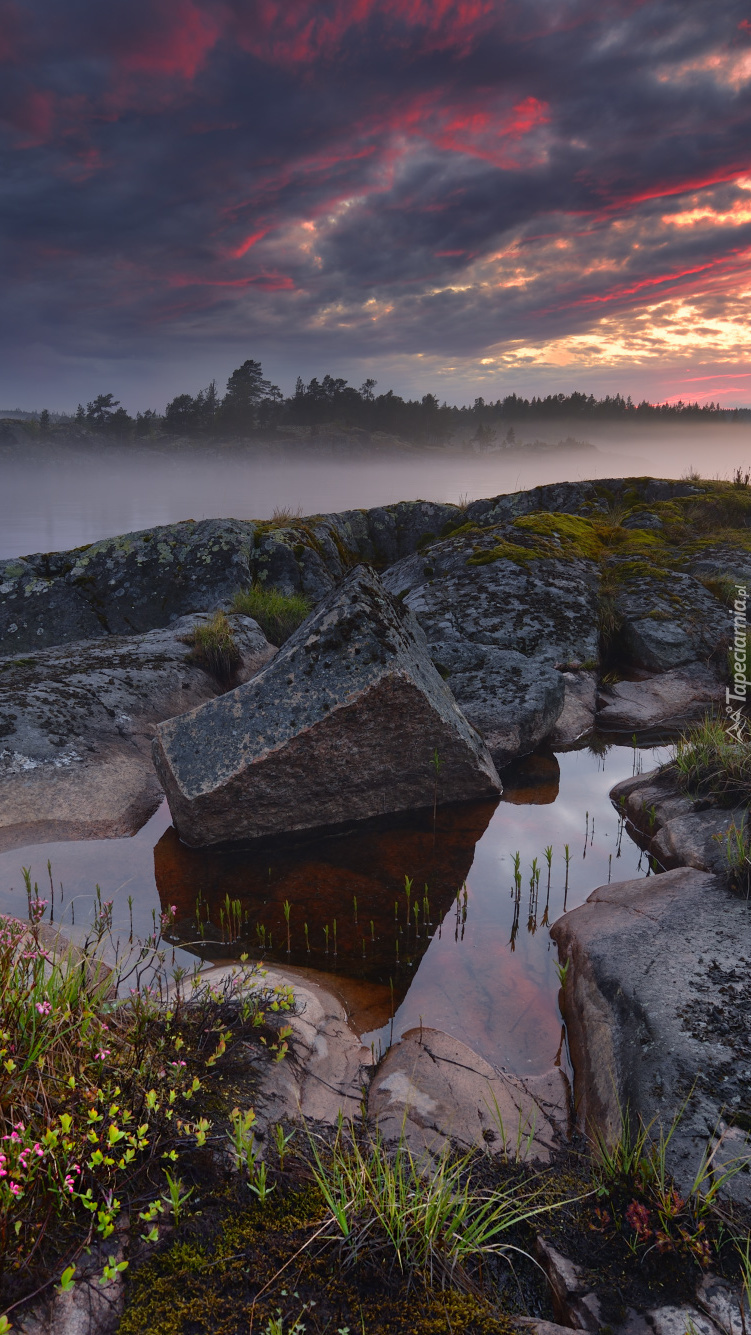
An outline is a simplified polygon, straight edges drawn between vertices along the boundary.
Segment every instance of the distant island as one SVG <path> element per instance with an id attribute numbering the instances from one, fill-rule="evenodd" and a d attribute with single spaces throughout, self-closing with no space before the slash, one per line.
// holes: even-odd
<path id="1" fill-rule="evenodd" d="M 717 404 L 636 402 L 619 394 L 600 398 L 577 391 L 525 398 L 514 393 L 490 402 L 478 396 L 472 405 L 450 405 L 429 392 L 418 399 L 405 399 L 391 391 L 376 395 L 377 381 L 368 377 L 358 389 L 330 374 L 305 382 L 298 376 L 294 393 L 287 397 L 263 375 L 262 363 L 248 359 L 230 375 L 222 397 L 214 380 L 197 394 L 181 393 L 167 404 L 164 415 L 149 409 L 132 416 L 111 392 L 100 394 L 70 415 L 48 411 L 0 410 L 0 445 L 20 445 L 41 438 L 81 445 L 104 438 L 150 442 L 235 442 L 272 439 L 286 445 L 304 444 L 320 435 L 364 444 L 440 446 L 468 446 L 478 453 L 517 449 L 595 448 L 571 437 L 552 447 L 545 441 L 522 442 L 516 438 L 519 426 L 548 422 L 645 424 L 684 421 L 723 423 L 751 422 L 751 408 L 724 408 Z"/>

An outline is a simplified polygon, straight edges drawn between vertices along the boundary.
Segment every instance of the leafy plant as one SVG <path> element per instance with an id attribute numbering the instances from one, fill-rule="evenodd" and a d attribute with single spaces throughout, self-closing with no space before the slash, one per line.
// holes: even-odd
<path id="1" fill-rule="evenodd" d="M 704 1266 L 711 1261 L 711 1247 L 707 1227 L 722 1188 L 745 1166 L 745 1156 L 719 1163 L 718 1154 L 725 1135 L 710 1137 L 691 1186 L 685 1197 L 680 1194 L 672 1180 L 667 1164 L 668 1148 L 687 1106 L 686 1100 L 666 1130 L 661 1125 L 655 1130 L 655 1120 L 645 1125 L 641 1119 L 634 1122 L 627 1107 L 621 1108 L 619 1132 L 611 1145 L 599 1134 L 595 1140 L 595 1179 L 597 1194 L 608 1201 L 612 1214 L 601 1216 L 611 1222 L 635 1255 L 641 1247 L 655 1247 L 659 1253 L 674 1252 L 688 1254 Z"/>
<path id="2" fill-rule="evenodd" d="M 155 1166 L 166 1167 L 170 1203 L 178 1216 L 188 1197 L 175 1167 L 182 1145 L 205 1145 L 210 1124 L 206 1118 L 191 1119 L 191 1105 L 209 1070 L 237 1039 L 243 1043 L 266 1023 L 267 1012 L 285 1013 L 293 1004 L 290 988 L 264 986 L 262 971 L 244 965 L 216 987 L 178 970 L 169 998 L 157 983 L 165 960 L 161 934 L 175 917 L 171 909 L 161 917 L 153 935 L 122 955 L 111 941 L 118 964 L 114 973 L 102 964 L 100 948 L 112 926 L 111 904 L 98 895 L 94 923 L 84 946 L 50 952 L 42 943 L 39 929 L 47 907 L 26 869 L 29 923 L 0 917 L 0 1298 L 30 1289 L 53 1268 L 63 1290 L 72 1285 L 76 1258 L 84 1247 L 113 1235 L 121 1211 L 137 1200 L 145 1241 L 156 1241 L 162 1201 L 143 1204 Z M 286 1049 L 285 1030 L 274 1025 L 272 1050 L 280 1057 Z"/>
<path id="3" fill-rule="evenodd" d="M 285 642 L 312 611 L 312 602 L 302 594 L 285 594 L 276 588 L 256 582 L 249 588 L 236 593 L 232 606 L 232 611 L 254 618 L 269 641 L 278 646 Z"/>
<path id="4" fill-rule="evenodd" d="M 179 1225 L 182 1209 L 193 1193 L 193 1188 L 185 1190 L 183 1180 L 176 1175 L 173 1177 L 168 1168 L 164 1170 L 168 1186 L 168 1194 L 163 1198 L 169 1202 L 175 1226 Z"/>

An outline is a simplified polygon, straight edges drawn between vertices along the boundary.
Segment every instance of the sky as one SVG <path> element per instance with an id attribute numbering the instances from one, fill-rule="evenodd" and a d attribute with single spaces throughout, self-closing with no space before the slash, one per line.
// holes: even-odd
<path id="1" fill-rule="evenodd" d="M 221 390 L 231 369 L 250 356 L 288 393 L 296 376 L 333 374 L 414 395 L 431 391 L 451 401 L 578 389 L 646 397 L 751 404 L 751 10 L 731 0 L 247 0 L 0 0 L 0 407 L 68 409 L 100 392 L 114 392 L 130 409 L 155 407 L 216 377 Z"/>

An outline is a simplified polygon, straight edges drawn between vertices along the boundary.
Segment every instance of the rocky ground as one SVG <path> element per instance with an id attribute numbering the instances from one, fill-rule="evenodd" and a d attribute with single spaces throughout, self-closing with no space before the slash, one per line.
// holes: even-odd
<path id="1" fill-rule="evenodd" d="M 723 699 L 733 582 L 751 582 L 751 491 L 728 484 L 611 479 L 546 487 L 458 507 L 419 502 L 272 524 L 209 521 L 128 535 L 78 551 L 5 561 L 0 572 L 0 760 L 0 829 L 7 844 L 135 829 L 161 798 L 148 753 L 157 725 L 173 750 L 159 771 L 167 786 L 186 754 L 243 731 L 242 704 L 269 686 L 267 705 L 291 755 L 301 736 L 335 734 L 319 685 L 313 719 L 298 718 L 299 701 L 283 696 L 297 682 L 306 646 L 336 621 L 346 591 L 365 579 L 387 622 L 402 626 L 389 650 L 390 667 L 372 660 L 357 676 L 362 701 L 389 670 L 420 688 L 415 695 L 451 726 L 484 774 L 545 742 L 568 746 L 595 729 L 630 733 L 678 725 Z M 751 920 L 748 903 L 726 887 L 718 836 L 743 815 L 689 799 L 670 775 L 653 773 L 617 786 L 612 799 L 662 871 L 644 880 L 602 886 L 552 928 L 566 974 L 562 997 L 574 1069 L 577 1131 L 567 1125 L 568 1097 L 557 1070 L 531 1088 L 490 1067 L 452 1040 L 427 1028 L 407 1035 L 374 1072 L 338 1001 L 297 978 L 301 1012 L 294 1024 L 293 1060 L 270 1069 L 257 1103 L 268 1124 L 306 1112 L 324 1126 L 366 1104 L 388 1133 L 430 1152 L 450 1140 L 508 1158 L 508 1123 L 529 1131 L 528 1157 L 564 1173 L 576 1136 L 597 1131 L 617 1139 L 623 1111 L 668 1124 L 685 1101 L 686 1111 L 670 1142 L 668 1164 L 681 1191 L 688 1192 L 708 1145 L 714 1174 L 735 1157 L 748 1161 L 724 1193 L 742 1209 L 751 1206 L 751 1043 L 749 987 Z M 608 1223 L 591 1215 L 539 1236 L 539 1259 L 550 1280 L 547 1313 L 569 1328 L 684 1335 L 689 1323 L 704 1335 L 741 1335 L 727 1284 L 701 1275 L 691 1248 L 662 1282 L 657 1253 L 639 1274 L 616 1264 Z M 308 595 L 320 607 L 278 658 L 254 621 L 232 618 L 242 658 L 237 695 L 191 660 L 183 635 L 253 581 Z M 345 683 L 361 632 L 329 636 L 321 664 L 330 678 Z M 390 739 L 394 756 L 409 734 L 407 703 Z M 433 748 L 442 763 L 452 748 L 443 733 Z M 279 739 L 256 738 L 259 762 Z M 315 825 L 315 785 L 308 784 L 310 803 L 307 825 Z M 349 573 L 364 562 L 381 572 L 378 576 Z"/>
<path id="2" fill-rule="evenodd" d="M 361 561 L 380 571 L 386 588 L 412 610 L 426 635 L 431 658 L 470 724 L 482 732 L 497 766 L 548 741 L 560 748 L 586 736 L 596 726 L 628 733 L 682 722 L 723 696 L 732 580 L 751 580 L 751 491 L 728 484 L 676 482 L 642 478 L 553 484 L 460 507 L 418 501 L 367 510 L 257 523 L 231 520 L 191 521 L 115 538 L 70 552 L 38 554 L 0 563 L 0 679 L 13 683 L 0 697 L 4 808 L 0 818 L 5 840 L 25 839 L 24 826 L 73 827 L 75 802 L 66 800 L 68 760 L 74 761 L 91 831 L 131 829 L 153 809 L 156 793 L 153 775 L 135 758 L 141 743 L 118 732 L 117 716 L 133 713 L 133 699 L 104 699 L 99 713 L 72 705 L 75 690 L 99 699 L 108 653 L 122 682 L 126 655 L 183 653 L 137 637 L 173 629 L 180 618 L 229 606 L 235 592 L 255 581 L 319 602 Z M 218 687 L 198 672 L 170 694 L 158 672 L 134 708 L 151 726 L 214 695 Z M 87 786 L 88 756 L 100 753 L 108 733 L 106 777 Z M 43 745 L 32 718 L 46 709 L 51 719 Z M 50 696 L 51 674 L 61 678 Z"/>
<path id="3" fill-rule="evenodd" d="M 205 612 L 183 616 L 166 628 L 129 636 L 116 635 L 63 645 L 20 656 L 0 657 L 0 848 L 63 839 L 114 837 L 134 833 L 155 811 L 163 796 L 151 761 L 151 744 L 157 722 L 215 698 L 227 686 L 197 662 L 186 639 L 194 628 L 210 619 Z M 252 675 L 276 653 L 252 619 L 233 615 L 231 621 L 241 660 L 233 681 L 237 683 Z"/>

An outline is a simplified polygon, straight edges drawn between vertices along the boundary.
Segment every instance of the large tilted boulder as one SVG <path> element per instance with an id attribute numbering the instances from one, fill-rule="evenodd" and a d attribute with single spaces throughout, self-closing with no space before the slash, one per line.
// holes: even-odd
<path id="1" fill-rule="evenodd" d="M 274 660 L 247 684 L 157 729 L 153 756 L 177 829 L 186 843 L 200 846 L 330 826 L 389 813 L 431 807 L 433 803 L 482 798 L 500 792 L 501 784 L 484 742 L 465 719 L 430 659 L 424 637 L 408 609 L 386 592 L 377 576 L 366 567 L 357 567 L 338 590 L 331 593 L 285 645 Z"/>

